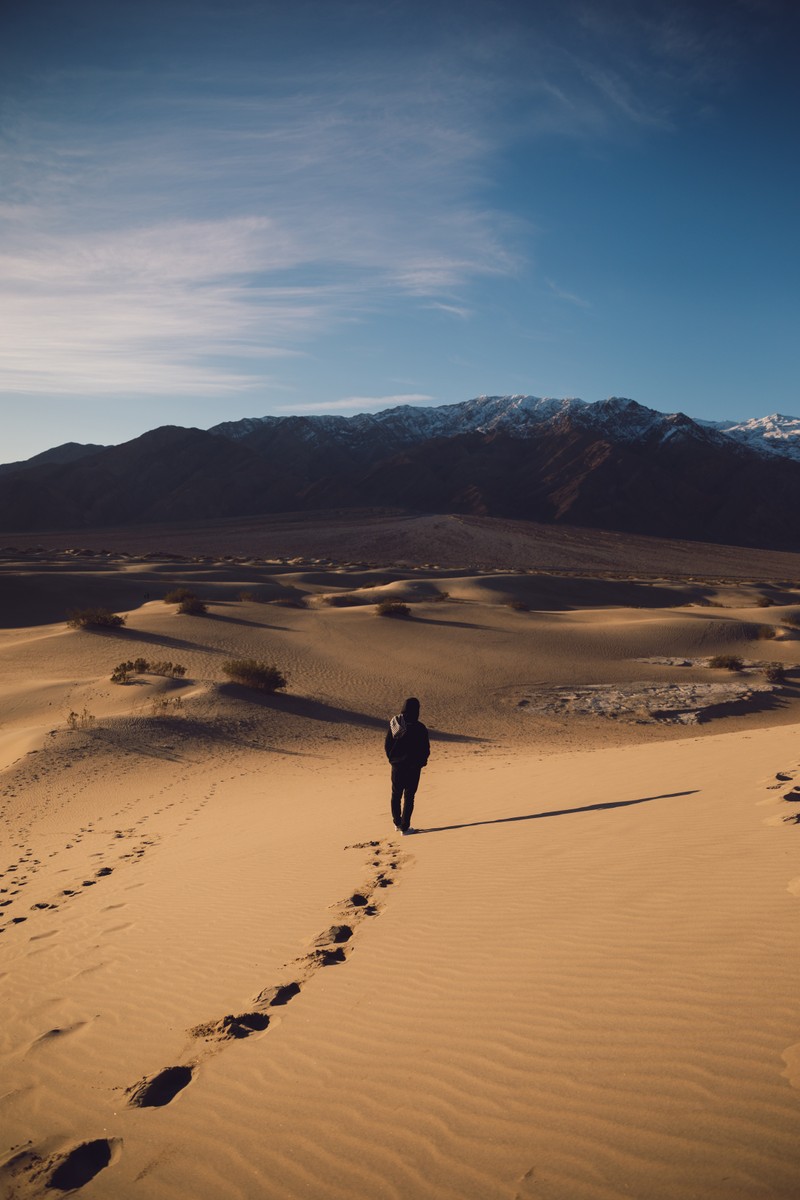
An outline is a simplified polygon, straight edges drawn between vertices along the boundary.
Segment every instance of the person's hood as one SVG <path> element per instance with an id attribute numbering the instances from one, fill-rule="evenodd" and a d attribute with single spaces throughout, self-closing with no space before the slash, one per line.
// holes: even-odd
<path id="1" fill-rule="evenodd" d="M 419 721 L 420 703 L 417 698 L 412 697 L 405 700 L 402 713 L 407 723 Z"/>

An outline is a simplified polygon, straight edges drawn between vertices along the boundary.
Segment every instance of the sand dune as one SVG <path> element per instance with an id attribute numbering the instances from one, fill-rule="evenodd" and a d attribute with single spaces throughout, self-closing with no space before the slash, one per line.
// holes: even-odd
<path id="1" fill-rule="evenodd" d="M 0 630 L 3 856 L 0 862 L 0 1182 L 12 1200 L 77 1192 L 88 1198 L 441 1198 L 486 1200 L 791 1200 L 800 1184 L 800 1026 L 796 942 L 800 880 L 799 641 L 793 628 L 800 594 L 782 584 L 782 606 L 760 607 L 756 586 L 608 580 L 472 572 L 330 569 L 304 564 L 104 563 L 9 564 L 6 628 Z M 382 741 L 387 716 L 409 693 L 421 696 L 434 747 L 418 798 L 415 837 L 399 838 L 391 827 Z M 122 631 L 76 632 L 52 616 L 60 596 L 72 605 L 127 600 Z M 227 680 L 222 664 L 244 656 L 276 661 L 290 678 L 286 693 L 263 697 Z M 677 707 L 711 688 L 750 692 L 730 707 L 698 705 L 699 724 L 672 722 L 643 700 L 657 692 Z M 182 663 L 183 680 L 142 673 L 123 686 L 108 679 L 117 662 L 138 656 Z M 208 616 L 180 616 L 160 598 L 172 583 L 190 584 L 211 603 Z M 243 589 L 306 602 L 294 608 L 234 598 Z M 408 601 L 409 620 L 376 616 L 377 600 Z M 739 654 L 742 673 L 708 667 L 716 653 Z M 787 681 L 766 691 L 765 663 L 783 663 Z M 325 598 L 357 593 L 366 603 L 337 608 Z M 32 610 L 51 614 L 50 624 L 22 619 Z M 602 699 L 583 708 L 568 695 Z"/>

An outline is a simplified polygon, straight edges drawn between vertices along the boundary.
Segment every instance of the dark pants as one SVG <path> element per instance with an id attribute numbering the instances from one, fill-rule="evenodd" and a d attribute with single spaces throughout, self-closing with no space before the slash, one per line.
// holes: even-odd
<path id="1" fill-rule="evenodd" d="M 419 782 L 421 767 L 406 763 L 392 764 L 391 773 L 392 792 L 391 797 L 391 812 L 394 824 L 402 829 L 409 829 L 414 806 L 414 800 Z M 401 810 L 401 799 L 403 799 L 402 814 Z"/>

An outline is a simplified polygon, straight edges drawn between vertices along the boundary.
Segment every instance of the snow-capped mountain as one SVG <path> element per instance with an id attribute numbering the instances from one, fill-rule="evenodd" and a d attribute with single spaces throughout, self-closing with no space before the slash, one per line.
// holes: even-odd
<path id="1" fill-rule="evenodd" d="M 546 426 L 557 427 L 565 422 L 625 442 L 657 437 L 665 438 L 678 436 L 701 439 L 709 432 L 721 435 L 752 450 L 771 455 L 778 454 L 800 462 L 800 419 L 776 414 L 743 422 L 695 420 L 681 413 L 664 414 L 626 398 L 614 397 L 592 403 L 576 398 L 553 398 L 524 395 L 482 396 L 458 403 L 433 407 L 399 406 L 373 414 L 359 414 L 349 417 L 329 415 L 248 418 L 215 426 L 209 432 L 235 440 L 262 439 L 289 421 L 311 442 L 332 438 L 340 443 L 351 445 L 369 437 L 404 445 L 432 438 L 456 437 L 471 433 L 488 434 L 500 432 L 515 438 L 535 438 Z"/>
<path id="2" fill-rule="evenodd" d="M 401 509 L 419 512 L 460 513 L 563 523 L 671 537 L 800 550 L 800 419 L 776 416 L 745 422 L 698 422 L 680 413 L 664 414 L 617 396 L 592 404 L 576 398 L 517 396 L 480 396 L 462 403 L 426 408 L 405 405 L 375 414 L 266 417 L 224 423 L 208 431 L 163 426 L 123 445 L 96 450 L 79 461 L 16 464 L 0 475 L 0 529 L 30 531 L 336 509 Z"/>
<path id="3" fill-rule="evenodd" d="M 800 462 L 800 418 L 783 415 L 777 413 L 760 418 L 752 418 L 743 422 L 724 421 L 718 422 L 699 421 L 698 423 L 721 432 L 751 449 L 768 454 L 776 454 Z"/>

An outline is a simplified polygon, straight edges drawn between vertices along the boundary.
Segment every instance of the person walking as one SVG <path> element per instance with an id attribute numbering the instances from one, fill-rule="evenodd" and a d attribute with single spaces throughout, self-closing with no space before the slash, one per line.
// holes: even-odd
<path id="1" fill-rule="evenodd" d="M 426 726 L 419 720 L 420 702 L 416 697 L 406 699 L 401 714 L 391 717 L 385 740 L 385 752 L 391 766 L 391 814 L 396 829 L 404 835 L 415 832 L 410 826 L 421 771 L 427 764 L 430 751 L 429 735 Z"/>

